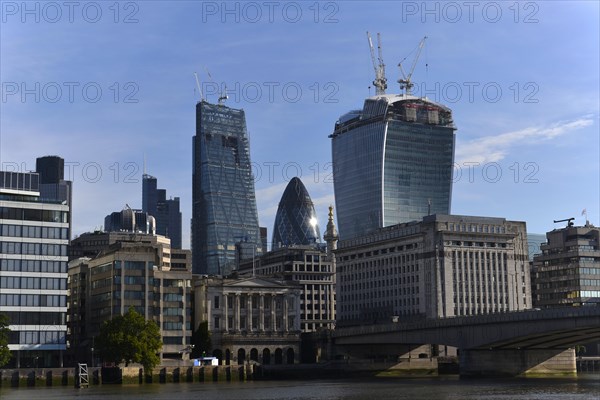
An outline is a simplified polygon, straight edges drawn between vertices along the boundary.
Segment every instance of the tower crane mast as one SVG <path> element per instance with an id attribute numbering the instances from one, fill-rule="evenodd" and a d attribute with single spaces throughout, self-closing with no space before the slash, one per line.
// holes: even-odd
<path id="1" fill-rule="evenodd" d="M 410 95 L 414 86 L 411 79 L 418 60 L 420 56 L 423 47 L 428 36 L 425 36 L 420 42 L 418 46 L 417 53 L 414 59 L 408 74 L 408 76 L 405 72 L 402 66 L 402 62 L 404 62 L 408 56 L 403 59 L 398 65 L 400 69 L 403 79 L 399 79 L 398 82 L 400 85 L 400 89 L 404 89 L 407 95 Z"/>
<path id="2" fill-rule="evenodd" d="M 384 95 L 387 88 L 387 80 L 385 76 L 385 65 L 383 61 L 381 42 L 381 38 L 379 33 L 377 34 L 378 48 L 378 59 L 376 62 L 375 56 L 375 52 L 371 36 L 367 30 L 367 35 L 370 51 L 372 62 L 375 74 L 375 80 L 372 82 L 376 89 L 376 95 Z"/>

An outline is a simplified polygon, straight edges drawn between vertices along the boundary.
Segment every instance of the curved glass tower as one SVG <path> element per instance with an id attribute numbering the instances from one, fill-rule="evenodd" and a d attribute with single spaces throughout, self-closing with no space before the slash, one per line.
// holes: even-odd
<path id="1" fill-rule="evenodd" d="M 294 177 L 288 184 L 281 198 L 276 216 L 273 230 L 272 245 L 272 250 L 292 245 L 313 245 L 320 242 L 320 233 L 313 202 L 300 178 Z"/>
<path id="2" fill-rule="evenodd" d="M 201 100 L 196 107 L 196 134 L 193 138 L 193 181 L 192 250 L 193 274 L 225 274 L 234 269 L 236 260 L 251 258 L 262 254 L 262 250 L 258 222 L 253 175 L 251 169 L 245 114 L 243 110 L 230 108 L 221 104 L 212 104 Z"/>
<path id="3" fill-rule="evenodd" d="M 332 152 L 335 200 L 340 239 L 348 239 L 368 233 L 378 228 L 419 219 L 430 214 L 449 214 L 451 205 L 452 171 L 454 160 L 455 129 L 450 108 L 426 99 L 407 95 L 388 95 L 376 95 L 366 99 L 362 110 L 354 110 L 341 116 L 336 124 L 332 136 Z"/>

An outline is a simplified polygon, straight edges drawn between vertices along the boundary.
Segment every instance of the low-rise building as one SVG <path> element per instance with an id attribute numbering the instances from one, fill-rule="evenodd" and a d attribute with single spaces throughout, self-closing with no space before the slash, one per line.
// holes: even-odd
<path id="1" fill-rule="evenodd" d="M 224 364 L 242 364 L 248 361 L 253 361 L 265 364 L 292 364 L 298 362 L 300 350 L 300 286 L 289 282 L 259 277 L 233 278 L 194 276 L 194 298 L 195 330 L 202 321 L 207 321 L 213 348 L 212 355 L 217 357 Z"/>

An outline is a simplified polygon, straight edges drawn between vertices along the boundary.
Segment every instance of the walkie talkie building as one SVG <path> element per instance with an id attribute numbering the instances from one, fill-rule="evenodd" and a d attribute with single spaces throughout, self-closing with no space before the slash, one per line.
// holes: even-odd
<path id="1" fill-rule="evenodd" d="M 193 199 L 192 222 L 192 251 L 193 273 L 202 274 L 224 274 L 234 269 L 236 260 L 250 258 L 262 254 L 255 195 L 254 179 L 251 169 L 248 138 L 244 110 L 234 109 L 221 104 L 212 104 L 202 100 L 196 105 L 196 134 L 193 138 Z M 235 254 L 240 251 L 245 254 Z"/>
<path id="2" fill-rule="evenodd" d="M 455 137 L 451 109 L 427 99 L 408 95 L 382 94 L 365 99 L 363 110 L 353 110 L 340 117 L 336 124 L 332 136 L 332 151 L 334 186 L 339 234 L 341 239 L 349 239 L 372 232 L 378 228 L 421 219 L 430 214 L 450 214 Z"/>

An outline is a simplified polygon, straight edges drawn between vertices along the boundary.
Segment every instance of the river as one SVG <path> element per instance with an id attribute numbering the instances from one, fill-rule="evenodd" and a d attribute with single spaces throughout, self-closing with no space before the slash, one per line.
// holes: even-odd
<path id="1" fill-rule="evenodd" d="M 187 399 L 234 400 L 338 400 L 346 399 L 361 400 L 405 399 L 410 400 L 523 400 L 600 400 L 600 375 L 591 375 L 573 379 L 516 379 L 494 380 L 460 380 L 454 377 L 434 378 L 359 380 L 287 381 L 214 383 L 194 383 L 112 386 L 114 385 L 95 386 L 85 389 L 77 389 L 69 387 L 0 388 L 0 396 L 1 400 L 31 400 L 35 399 L 52 400 L 82 399 L 91 400 L 102 400 L 126 398 L 152 400 L 183 400 Z"/>

